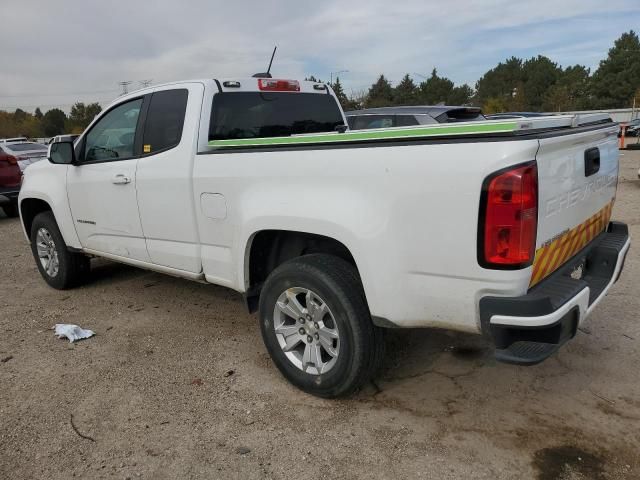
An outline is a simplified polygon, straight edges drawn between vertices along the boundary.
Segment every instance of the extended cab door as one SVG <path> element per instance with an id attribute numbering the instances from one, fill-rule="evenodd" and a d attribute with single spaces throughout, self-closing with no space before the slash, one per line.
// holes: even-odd
<path id="1" fill-rule="evenodd" d="M 67 180 L 68 197 L 73 218 L 80 241 L 84 248 L 100 252 L 147 262 L 149 260 L 139 215 L 136 194 L 136 171 L 139 153 L 140 129 L 144 98 L 140 97 L 126 101 L 112 108 L 97 121 L 86 134 L 78 146 L 78 160 L 76 165 L 68 169 Z"/>
<path id="2" fill-rule="evenodd" d="M 175 86 L 160 87 L 152 93 L 144 123 L 142 142 L 143 152 L 138 164 L 137 181 L 138 204 L 147 247 L 151 261 L 155 264 L 192 273 L 201 273 L 202 266 L 193 192 L 193 170 L 194 158 L 197 148 L 197 135 L 204 88 L 203 84 L 194 82 Z"/>

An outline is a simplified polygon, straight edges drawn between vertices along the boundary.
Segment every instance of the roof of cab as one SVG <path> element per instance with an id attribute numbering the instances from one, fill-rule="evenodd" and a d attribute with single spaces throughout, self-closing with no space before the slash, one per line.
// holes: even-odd
<path id="1" fill-rule="evenodd" d="M 288 78 L 284 77 L 264 78 L 249 77 L 221 78 L 215 79 L 223 92 L 245 92 L 249 91 L 253 92 L 257 92 L 261 91 L 258 86 L 260 80 L 281 80 L 298 82 L 300 89 L 299 91 L 292 91 L 289 93 L 312 93 L 325 94 L 330 93 L 330 88 L 325 84 L 321 82 L 315 82 Z"/>
<path id="2" fill-rule="evenodd" d="M 227 92 L 259 92 L 258 83 L 259 78 L 251 77 L 236 77 L 234 78 L 217 78 L 195 79 L 168 82 L 160 84 L 156 84 L 136 90 L 131 91 L 124 95 L 118 97 L 108 104 L 106 108 L 111 108 L 111 106 L 126 100 L 135 98 L 150 93 L 159 88 L 183 85 L 193 83 L 199 83 L 209 87 L 214 86 L 218 91 Z M 297 80 L 300 85 L 300 92 L 289 92 L 292 93 L 308 93 L 329 94 L 333 93 L 329 86 L 321 82 L 313 82 L 302 80 Z M 225 87 L 224 82 L 240 82 L 240 87 Z M 279 77 L 273 79 L 295 80 Z M 322 88 L 318 88 L 314 86 L 322 86 Z"/>
<path id="3" fill-rule="evenodd" d="M 251 91 L 255 92 L 260 91 L 258 87 L 258 82 L 261 78 L 249 77 L 227 77 L 223 78 L 217 78 L 195 79 L 176 81 L 158 84 L 132 91 L 115 99 L 113 102 L 128 98 L 131 98 L 151 92 L 157 89 L 177 85 L 175 86 L 191 83 L 200 83 L 208 86 L 215 85 L 224 92 Z M 331 88 L 326 83 L 308 81 L 282 77 L 277 77 L 272 80 L 282 80 L 297 81 L 300 86 L 300 92 L 304 93 L 311 93 L 326 94 L 332 92 Z M 224 82 L 239 82 L 240 87 L 225 87 Z M 294 94 L 299 92 L 290 92 Z"/>

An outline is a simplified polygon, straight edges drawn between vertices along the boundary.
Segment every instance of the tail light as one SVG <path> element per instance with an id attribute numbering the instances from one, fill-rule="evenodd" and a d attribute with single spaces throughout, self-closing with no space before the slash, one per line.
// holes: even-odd
<path id="1" fill-rule="evenodd" d="M 16 165 L 18 164 L 18 160 L 22 159 L 21 158 L 11 155 L 5 155 L 4 158 L 9 164 L 10 165 Z"/>
<path id="2" fill-rule="evenodd" d="M 537 166 L 534 161 L 494 173 L 484 181 L 481 199 L 478 237 L 478 260 L 481 266 L 488 268 L 503 269 L 517 269 L 527 267 L 533 262 L 536 242 L 538 209 L 538 189 Z"/>
<path id="3" fill-rule="evenodd" d="M 300 85 L 298 81 L 292 80 L 270 79 L 258 79 L 258 86 L 259 90 L 264 91 L 300 91 Z"/>

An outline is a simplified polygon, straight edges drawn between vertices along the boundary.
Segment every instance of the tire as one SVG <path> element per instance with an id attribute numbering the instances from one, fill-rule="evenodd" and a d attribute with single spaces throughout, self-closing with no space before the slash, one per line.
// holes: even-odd
<path id="1" fill-rule="evenodd" d="M 39 214 L 34 218 L 31 229 L 31 249 L 38 268 L 42 276 L 48 285 L 56 289 L 62 290 L 74 287 L 83 283 L 90 269 L 90 259 L 82 254 L 69 251 L 60 232 L 52 212 L 48 211 Z M 53 258 L 57 259 L 57 268 L 52 268 L 56 265 L 48 263 L 39 255 L 39 244 L 43 252 L 47 250 L 49 261 Z"/>
<path id="2" fill-rule="evenodd" d="M 17 204 L 9 204 L 11 205 L 6 205 L 2 206 L 2 209 L 6 216 L 10 218 L 15 218 L 19 216 L 19 212 Z"/>
<path id="3" fill-rule="evenodd" d="M 350 395 L 372 378 L 382 363 L 384 351 L 384 341 L 381 329 L 372 323 L 361 282 L 355 267 L 335 256 L 323 254 L 312 254 L 303 256 L 286 262 L 275 269 L 268 277 L 261 292 L 259 312 L 261 331 L 265 345 L 274 363 L 289 382 L 307 393 L 326 398 L 332 398 Z M 300 311 L 303 317 L 296 322 L 294 318 Z"/>

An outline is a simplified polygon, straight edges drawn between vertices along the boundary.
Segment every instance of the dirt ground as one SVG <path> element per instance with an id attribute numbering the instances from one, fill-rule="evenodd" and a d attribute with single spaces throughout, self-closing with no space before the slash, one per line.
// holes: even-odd
<path id="1" fill-rule="evenodd" d="M 0 479 L 133 478 L 162 479 L 185 478 L 332 478 L 599 479 L 640 479 L 640 257 L 636 246 L 631 249 L 621 280 L 582 327 L 573 341 L 545 363 L 530 368 L 495 363 L 490 346 L 480 337 L 433 330 L 388 331 L 386 365 L 377 380 L 354 398 L 338 401 L 322 400 L 304 394 L 288 384 L 271 363 L 261 341 L 256 318 L 247 314 L 237 293 L 103 261 L 96 262 L 89 285 L 63 293 L 47 287 L 37 271 L 17 219 L 0 218 Z M 614 218 L 628 223 L 635 238 L 640 238 L 640 152 L 624 152 Z M 55 338 L 51 326 L 61 322 L 78 324 L 96 331 L 96 337 L 73 344 Z"/>

